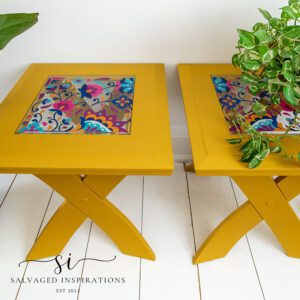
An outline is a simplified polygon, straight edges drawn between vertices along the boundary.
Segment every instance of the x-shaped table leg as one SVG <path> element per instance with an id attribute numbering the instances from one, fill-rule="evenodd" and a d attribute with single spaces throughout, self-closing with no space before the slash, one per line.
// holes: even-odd
<path id="1" fill-rule="evenodd" d="M 58 255 L 62 250 L 70 238 L 87 217 L 89 218 L 103 230 L 110 237 L 123 253 L 133 256 L 154 260 L 155 255 L 148 244 L 133 224 L 129 221 L 125 215 L 105 198 L 110 192 L 125 176 L 97 176 L 91 175 L 83 177 L 72 175 L 35 175 L 50 186 L 65 198 L 65 202 L 58 209 L 42 232 L 27 256 L 27 260 L 39 259 L 41 258 Z"/>
<path id="2" fill-rule="evenodd" d="M 285 250 L 286 254 L 292 257 L 300 258 L 300 221 L 292 209 L 287 202 L 299 194 L 300 189 L 299 184 L 300 177 L 278 177 L 275 181 L 270 177 L 264 177 L 245 176 L 232 178 L 249 198 L 249 200 L 237 209 L 224 220 L 210 235 L 197 252 L 193 259 L 193 263 L 195 264 L 224 257 L 237 242 L 242 237 L 250 230 L 263 220 L 265 220 Z"/>

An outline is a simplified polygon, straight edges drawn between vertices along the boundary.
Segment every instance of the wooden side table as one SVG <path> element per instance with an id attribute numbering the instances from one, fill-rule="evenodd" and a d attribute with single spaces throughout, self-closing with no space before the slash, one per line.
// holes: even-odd
<path id="1" fill-rule="evenodd" d="M 125 176 L 138 174 L 143 175 L 171 175 L 173 167 L 164 65 L 160 64 L 32 64 L 26 71 L 0 106 L 0 137 L 3 142 L 0 148 L 0 173 L 29 173 L 35 175 L 62 195 L 66 199 L 46 226 L 27 256 L 28 260 L 58 255 L 72 235 L 88 217 L 106 232 L 124 254 L 155 260 L 155 256 L 149 245 L 131 222 L 113 205 L 106 198 L 109 193 Z"/>
<path id="2" fill-rule="evenodd" d="M 294 161 L 288 161 L 278 156 L 270 156 L 258 168 L 250 170 L 246 165 L 240 162 L 239 145 L 235 146 L 228 144 L 224 139 L 235 137 L 230 135 L 211 76 L 239 75 L 238 71 L 230 65 L 214 64 L 181 64 L 178 66 L 190 136 L 193 155 L 193 164 L 187 167 L 187 171 L 195 171 L 196 175 L 205 176 L 230 176 L 250 199 L 231 214 L 213 231 L 194 256 L 193 261 L 196 264 L 225 256 L 238 240 L 261 221 L 265 220 L 283 247 L 288 256 L 300 258 L 300 223 L 298 218 L 287 202 L 300 193 L 299 179 L 300 181 L 300 165 Z M 293 153 L 297 151 L 297 143 L 291 140 L 286 143 L 286 148 Z M 273 176 L 278 176 L 274 181 Z"/>

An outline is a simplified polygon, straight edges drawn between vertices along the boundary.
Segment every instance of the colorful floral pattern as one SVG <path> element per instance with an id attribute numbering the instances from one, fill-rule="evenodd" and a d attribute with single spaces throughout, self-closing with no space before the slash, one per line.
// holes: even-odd
<path id="1" fill-rule="evenodd" d="M 291 123 L 295 116 L 295 111 L 292 109 L 282 101 L 280 105 L 275 105 L 271 103 L 270 97 L 267 92 L 262 92 L 254 97 L 249 91 L 249 86 L 241 81 L 240 76 L 231 75 L 221 76 L 216 76 L 214 75 L 211 77 L 221 106 L 230 132 L 232 134 L 237 134 L 237 129 L 232 122 L 238 114 L 245 116 L 245 118 L 256 130 L 268 133 L 283 133 Z M 252 103 L 259 101 L 268 105 L 266 115 L 262 117 L 255 114 L 252 110 Z M 291 128 L 291 133 L 300 133 L 300 128 L 298 125 Z"/>
<path id="2" fill-rule="evenodd" d="M 100 76 L 51 76 L 47 80 L 17 130 L 17 133 L 72 133 L 95 134 L 130 134 L 132 110 L 133 108 L 135 77 L 112 76 L 108 77 Z"/>

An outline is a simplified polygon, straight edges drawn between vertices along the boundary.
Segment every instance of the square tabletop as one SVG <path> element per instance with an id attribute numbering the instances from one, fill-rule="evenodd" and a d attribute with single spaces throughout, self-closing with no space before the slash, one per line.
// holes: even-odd
<path id="1" fill-rule="evenodd" d="M 300 175 L 300 166 L 298 162 L 286 159 L 278 155 L 271 154 L 263 162 L 260 166 L 254 169 L 247 168 L 247 164 L 240 162 L 241 154 L 239 149 L 242 145 L 231 145 L 224 139 L 237 137 L 226 120 L 222 108 L 220 95 L 222 91 L 218 93 L 212 80 L 224 77 L 235 77 L 240 74 L 239 70 L 228 64 L 179 64 L 178 67 L 190 137 L 195 171 L 197 175 L 211 175 L 216 176 L 220 175 L 235 176 L 252 176 Z M 298 153 L 299 149 L 299 143 L 293 139 L 284 140 L 285 148 L 291 153 Z M 272 129 L 272 133 L 283 131 L 283 126 L 278 126 Z"/>
<path id="2" fill-rule="evenodd" d="M 31 64 L 0 105 L 0 137 L 2 141 L 0 149 L 0 172 L 18 173 L 51 174 L 101 174 L 105 175 L 156 174 L 172 174 L 173 164 L 164 64 L 71 64 Z"/>

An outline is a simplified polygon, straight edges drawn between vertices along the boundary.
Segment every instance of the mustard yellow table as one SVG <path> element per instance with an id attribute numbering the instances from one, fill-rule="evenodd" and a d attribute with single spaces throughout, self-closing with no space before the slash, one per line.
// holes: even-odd
<path id="1" fill-rule="evenodd" d="M 210 235 L 197 252 L 193 259 L 195 264 L 219 258 L 224 257 L 238 240 L 261 221 L 265 220 L 283 247 L 288 256 L 300 258 L 300 222 L 296 215 L 287 202 L 300 193 L 300 166 L 297 162 L 285 160 L 277 155 L 268 157 L 257 169 L 248 169 L 246 164 L 240 162 L 241 155 L 239 151 L 240 145 L 234 146 L 227 143 L 224 139 L 235 137 L 229 134 L 232 129 L 228 128 L 220 102 L 228 106 L 237 107 L 237 102 L 241 101 L 247 104 L 246 93 L 241 92 L 242 86 L 238 87 L 240 92 L 232 97 L 225 92 L 231 89 L 235 89 L 240 83 L 236 82 L 235 77 L 240 73 L 230 65 L 214 64 L 182 64 L 178 66 L 190 136 L 193 155 L 193 164 L 186 167 L 188 171 L 195 171 L 196 175 L 211 176 L 230 176 L 250 199 L 227 217 Z M 290 140 L 285 146 L 293 153 L 297 152 L 298 148 L 295 141 Z M 218 99 L 216 89 L 222 94 L 223 98 Z M 255 126 L 261 126 L 261 120 Z M 267 122 L 262 125 L 267 127 Z M 273 176 L 278 176 L 274 181 Z"/>
<path id="2" fill-rule="evenodd" d="M 171 175 L 173 168 L 164 65 L 160 64 L 32 64 L 26 71 L 0 106 L 0 173 L 29 173 L 35 175 L 62 195 L 65 199 L 38 238 L 26 259 L 38 259 L 59 254 L 69 239 L 87 217 L 105 231 L 124 254 L 155 260 L 155 255 L 140 233 L 134 226 L 106 197 L 110 192 L 125 176 L 137 174 L 146 175 Z"/>

